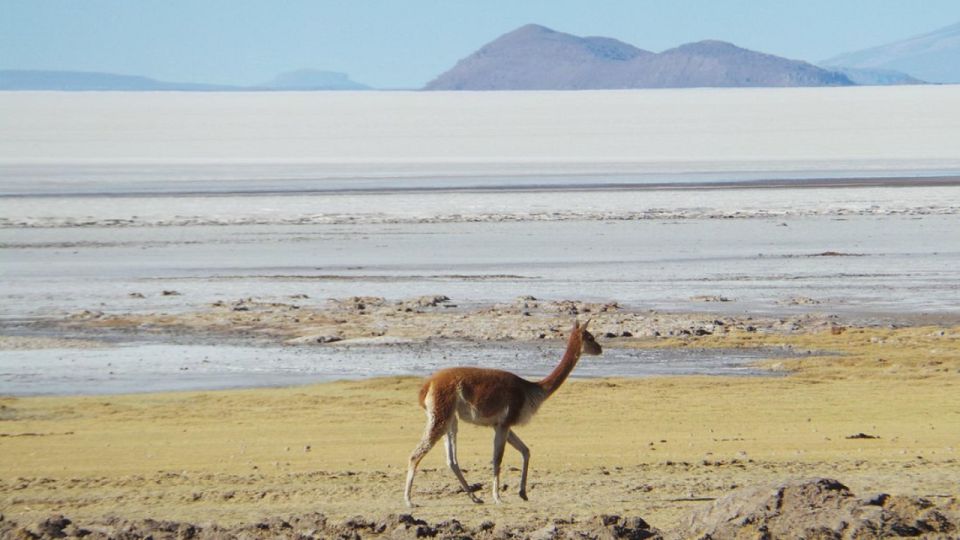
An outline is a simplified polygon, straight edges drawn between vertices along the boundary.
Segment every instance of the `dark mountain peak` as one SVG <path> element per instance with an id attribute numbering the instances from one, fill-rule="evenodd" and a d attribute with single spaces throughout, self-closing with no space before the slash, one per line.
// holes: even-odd
<path id="1" fill-rule="evenodd" d="M 555 34 L 561 33 L 549 28 L 538 24 L 531 23 L 521 26 L 501 37 L 514 36 L 531 36 Z"/>
<path id="2" fill-rule="evenodd" d="M 581 37 L 533 24 L 528 24 L 505 34 L 488 43 L 469 56 L 461 60 L 450 70 L 429 83 L 425 89 L 440 90 L 460 90 L 467 89 L 486 90 L 511 89 L 598 88 L 597 83 L 605 80 L 620 65 L 651 53 L 614 39 L 603 37 Z"/>
<path id="3" fill-rule="evenodd" d="M 507 49 L 524 48 L 528 50 L 541 50 L 562 47 L 568 47 L 582 53 L 586 53 L 601 59 L 614 60 L 626 60 L 642 54 L 651 54 L 628 44 L 609 37 L 581 37 L 558 31 L 536 24 L 527 24 L 503 35 L 483 46 L 480 50 L 487 53 Z"/>
<path id="4" fill-rule="evenodd" d="M 499 48 L 512 47 L 554 41 L 566 41 L 575 36 L 555 31 L 546 27 L 534 24 L 528 24 L 506 33 L 483 46 L 480 50 L 495 50 Z"/>

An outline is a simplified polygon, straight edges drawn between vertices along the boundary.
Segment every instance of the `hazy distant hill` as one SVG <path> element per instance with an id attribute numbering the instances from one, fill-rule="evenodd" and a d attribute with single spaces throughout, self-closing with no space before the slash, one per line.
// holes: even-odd
<path id="1" fill-rule="evenodd" d="M 844 54 L 823 61 L 820 65 L 870 69 L 885 69 L 899 71 L 925 81 L 940 83 L 960 83 L 960 22 L 935 31 L 893 43 Z"/>
<path id="2" fill-rule="evenodd" d="M 802 62 L 756 52 L 718 41 L 705 41 L 688 44 L 656 54 L 610 38 L 573 36 L 536 25 L 526 25 L 495 40 L 459 62 L 451 69 L 426 85 L 427 90 L 518 90 L 551 89 L 555 90 L 686 87 L 783 86 L 837 86 L 853 84 L 846 76 Z"/>
<path id="3" fill-rule="evenodd" d="M 160 81 L 146 77 L 94 72 L 29 70 L 0 70 L 0 90 L 47 90 L 70 91 L 213 91 L 237 89 L 232 87 L 214 85 L 187 83 L 173 83 Z"/>
<path id="4" fill-rule="evenodd" d="M 0 90 L 102 91 L 274 91 L 297 90 L 305 91 L 336 90 L 364 90 L 370 88 L 350 80 L 346 74 L 314 70 L 303 70 L 284 73 L 269 82 L 259 86 L 251 87 L 189 83 L 164 82 L 146 77 L 94 72 L 26 70 L 0 70 Z"/>
<path id="5" fill-rule="evenodd" d="M 599 81 L 606 81 L 617 75 L 627 63 L 639 57 L 651 57 L 652 53 L 609 38 L 590 37 L 584 38 L 558 32 L 536 25 L 527 25 L 505 35 L 486 45 L 428 84 L 426 89 L 443 90 L 554 89 L 559 88 L 577 89 L 596 88 Z"/>
<path id="6" fill-rule="evenodd" d="M 274 90 L 299 90 L 303 91 L 316 90 L 369 90 L 370 87 L 352 80 L 345 73 L 308 69 L 282 73 L 272 80 L 262 85 L 263 88 Z"/>
<path id="7" fill-rule="evenodd" d="M 829 66 L 828 69 L 844 74 L 857 85 L 873 86 L 874 85 L 896 85 L 927 84 L 927 83 L 902 72 L 894 70 L 882 69 L 853 68 L 847 67 Z"/>

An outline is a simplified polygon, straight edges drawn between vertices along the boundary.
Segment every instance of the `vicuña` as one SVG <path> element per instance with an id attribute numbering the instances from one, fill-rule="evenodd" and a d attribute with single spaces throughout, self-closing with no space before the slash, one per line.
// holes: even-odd
<path id="1" fill-rule="evenodd" d="M 468 367 L 457 367 L 439 371 L 428 378 L 420 390 L 419 401 L 426 413 L 426 427 L 422 439 L 410 456 L 404 494 L 406 504 L 412 507 L 411 493 L 414 477 L 419 463 L 441 437 L 446 436 L 447 463 L 463 489 L 474 503 L 482 503 L 466 480 L 458 464 L 456 448 L 458 418 L 473 424 L 492 427 L 494 432 L 492 497 L 496 503 L 501 503 L 499 475 L 506 442 L 522 455 L 522 470 L 518 496 L 525 500 L 530 450 L 511 429 L 529 421 L 545 400 L 561 386 L 575 367 L 582 354 L 601 355 L 602 348 L 587 330 L 589 320 L 581 325 L 575 320 L 563 358 L 550 374 L 538 382 L 529 381 L 507 371 Z"/>

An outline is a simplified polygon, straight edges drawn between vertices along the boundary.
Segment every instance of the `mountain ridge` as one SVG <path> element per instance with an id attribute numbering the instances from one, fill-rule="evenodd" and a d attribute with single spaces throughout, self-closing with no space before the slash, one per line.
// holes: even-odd
<path id="1" fill-rule="evenodd" d="M 960 22 L 898 41 L 845 53 L 823 60 L 820 64 L 825 66 L 839 68 L 871 69 L 892 70 L 907 74 L 913 78 L 936 83 L 960 83 Z"/>
<path id="2" fill-rule="evenodd" d="M 199 92 L 262 91 L 303 91 L 364 90 L 370 88 L 352 80 L 344 73 L 305 69 L 282 73 L 270 81 L 260 85 L 250 86 L 225 85 L 185 82 L 167 82 L 143 76 L 91 71 L 49 70 L 0 70 L 0 91 L 176 91 Z"/>
<path id="3" fill-rule="evenodd" d="M 844 86 L 854 84 L 845 75 L 804 62 L 753 51 L 719 40 L 705 40 L 684 44 L 657 54 L 611 38 L 593 36 L 580 37 L 530 23 L 507 33 L 486 44 L 428 83 L 425 90 L 563 90 L 691 87 L 784 86 Z"/>

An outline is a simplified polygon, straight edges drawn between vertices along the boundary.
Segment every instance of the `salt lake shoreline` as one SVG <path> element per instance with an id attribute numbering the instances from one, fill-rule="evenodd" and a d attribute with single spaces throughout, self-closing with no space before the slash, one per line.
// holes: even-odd
<path id="1" fill-rule="evenodd" d="M 735 190 L 764 189 L 808 189 L 898 187 L 944 187 L 960 185 L 960 174 L 924 171 L 907 172 L 893 171 L 886 174 L 860 176 L 848 172 L 829 175 L 819 173 L 766 175 L 762 173 L 701 173 L 712 179 L 683 178 L 667 180 L 657 176 L 669 178 L 669 174 L 653 175 L 640 182 L 634 175 L 598 172 L 589 174 L 530 173 L 511 175 L 507 178 L 500 174 L 487 176 L 469 175 L 451 175 L 414 179 L 394 178 L 378 176 L 342 178 L 277 178 L 270 181 L 256 181 L 246 188 L 236 188 L 244 182 L 219 182 L 181 179 L 177 182 L 193 186 L 189 189 L 137 187 L 128 185 L 118 191 L 70 191 L 68 185 L 57 184 L 57 192 L 47 190 L 29 191 L 29 186 L 15 189 L 9 184 L 6 192 L 0 191 L 0 198 L 117 198 L 206 196 L 243 196 L 371 194 L 523 192 L 644 191 Z M 755 179 L 738 179 L 739 176 L 759 176 Z M 0 179 L 4 176 L 4 166 L 0 164 Z M 281 184 L 281 188 L 271 187 L 270 183 Z M 11 177 L 17 173 L 8 172 Z"/>
<path id="2" fill-rule="evenodd" d="M 633 309 L 614 302 L 546 301 L 525 295 L 507 303 L 461 306 L 442 294 L 392 301 L 379 297 L 353 297 L 329 300 L 323 307 L 304 306 L 305 295 L 285 301 L 247 299 L 215 303 L 199 310 L 167 313 L 109 313 L 85 310 L 57 318 L 8 321 L 0 326 L 0 350 L 37 360 L 46 356 L 24 356 L 27 351 L 51 350 L 51 361 L 77 373 L 78 394 L 90 394 L 89 382 L 104 378 L 98 394 L 267 387 L 399 375 L 425 375 L 458 362 L 489 367 L 499 367 L 517 370 L 526 376 L 543 375 L 551 369 L 550 352 L 560 353 L 570 321 L 589 319 L 598 338 L 617 362 L 592 362 L 573 377 L 674 376 L 684 374 L 759 376 L 787 374 L 779 360 L 825 353 L 773 341 L 778 337 L 805 336 L 856 328 L 890 329 L 937 325 L 947 328 L 960 324 L 960 314 L 829 314 L 816 311 L 816 301 L 801 296 L 791 299 L 794 306 L 810 303 L 808 312 L 743 315 L 710 311 L 706 306 L 728 302 L 723 296 L 704 296 L 698 300 L 706 307 L 700 311 L 672 312 Z M 264 371 L 249 362 L 228 366 L 216 356 L 238 357 L 249 353 L 277 365 L 278 372 Z M 11 395 L 71 395 L 68 381 L 44 391 L 38 380 L 29 384 L 36 390 Z M 355 369 L 335 368 L 328 376 L 317 370 L 327 356 L 358 364 Z M 725 335 L 762 335 L 764 344 L 745 347 Z M 108 359 L 75 365 L 55 358 L 82 358 L 89 350 Z M 157 370 L 169 355 L 187 355 L 169 374 Z M 141 359 L 131 367 L 122 368 L 131 355 Z M 713 337 L 718 339 L 705 350 L 701 341 Z M 410 359 L 411 367 L 404 368 L 397 358 Z M 102 384 L 118 377 L 130 383 Z M 625 364 L 634 362 L 658 362 L 651 366 Z M 209 371 L 221 363 L 227 371 Z M 13 382 L 14 368 L 4 375 Z M 138 368 L 157 375 L 139 375 Z M 216 363 L 208 364 L 207 355 L 212 355 Z M 83 376 L 77 369 L 94 370 Z M 109 377 L 95 370 L 108 370 Z M 178 387 L 175 376 L 184 380 Z"/>

